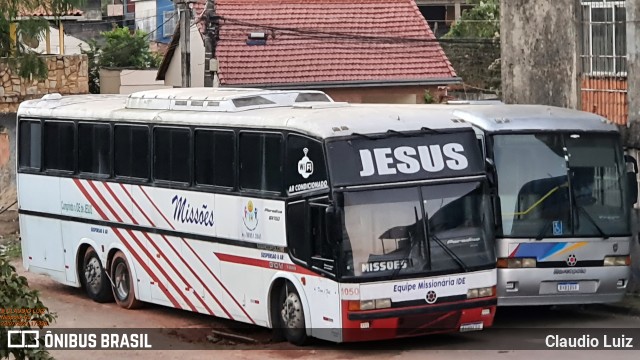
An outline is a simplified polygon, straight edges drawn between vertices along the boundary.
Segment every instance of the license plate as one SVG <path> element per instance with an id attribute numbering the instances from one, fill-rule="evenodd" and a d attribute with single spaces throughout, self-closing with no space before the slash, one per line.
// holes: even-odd
<path id="1" fill-rule="evenodd" d="M 577 283 L 559 283 L 558 286 L 558 291 L 561 292 L 572 292 L 579 291 L 579 284 Z"/>
<path id="2" fill-rule="evenodd" d="M 459 331 L 462 332 L 476 331 L 483 330 L 483 322 L 479 322 L 475 323 L 472 323 L 462 324 Z"/>

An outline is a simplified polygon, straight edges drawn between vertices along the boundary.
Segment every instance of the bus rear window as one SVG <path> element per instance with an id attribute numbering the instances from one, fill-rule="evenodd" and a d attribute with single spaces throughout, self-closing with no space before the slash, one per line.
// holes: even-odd
<path id="1" fill-rule="evenodd" d="M 115 148 L 115 175 L 118 176 L 144 179 L 148 179 L 149 175 L 149 129 L 145 126 L 117 125 L 114 130 Z"/>
<path id="2" fill-rule="evenodd" d="M 61 122 L 45 121 L 44 143 L 46 151 L 45 154 L 45 169 L 51 170 L 74 171 L 74 152 L 75 128 L 73 122 Z"/>
<path id="3" fill-rule="evenodd" d="M 30 168 L 40 170 L 42 161 L 41 160 L 42 152 L 41 123 L 38 121 L 21 121 L 19 128 L 19 166 L 22 168 Z"/>

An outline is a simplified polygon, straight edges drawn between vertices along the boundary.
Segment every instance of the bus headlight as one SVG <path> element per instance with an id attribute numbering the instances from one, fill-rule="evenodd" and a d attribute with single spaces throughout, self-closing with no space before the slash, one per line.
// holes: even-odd
<path id="1" fill-rule="evenodd" d="M 491 286 L 493 287 L 485 287 L 481 288 L 469 289 L 467 293 L 467 297 L 468 299 L 494 296 L 495 294 L 495 286 Z"/>
<path id="2" fill-rule="evenodd" d="M 606 266 L 626 266 L 630 265 L 630 256 L 608 256 L 604 258 L 604 262 L 603 265 Z"/>
<path id="3" fill-rule="evenodd" d="M 358 311 L 380 309 L 387 308 L 391 308 L 391 298 L 383 298 L 381 299 L 366 300 L 354 301 L 348 301 L 348 309 L 352 311 Z"/>
<path id="4" fill-rule="evenodd" d="M 497 268 L 535 268 L 537 264 L 536 258 L 499 258 L 497 262 Z"/>

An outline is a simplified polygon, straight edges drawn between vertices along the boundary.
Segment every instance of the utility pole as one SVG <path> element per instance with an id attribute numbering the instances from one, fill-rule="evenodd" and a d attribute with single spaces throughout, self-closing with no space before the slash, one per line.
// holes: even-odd
<path id="1" fill-rule="evenodd" d="M 180 35 L 181 57 L 181 63 L 182 87 L 191 87 L 191 71 L 190 64 L 191 66 L 190 55 L 190 38 L 191 16 L 191 10 L 189 5 L 194 1 L 192 0 L 176 0 L 177 2 L 180 19 Z"/>
<path id="2" fill-rule="evenodd" d="M 218 25 L 218 18 L 216 15 L 215 0 L 207 0 L 204 15 L 205 22 L 206 26 L 204 44 L 205 42 L 205 55 L 204 86 L 207 87 L 213 87 L 215 74 L 218 70 L 218 65 L 215 57 L 219 26 Z"/>

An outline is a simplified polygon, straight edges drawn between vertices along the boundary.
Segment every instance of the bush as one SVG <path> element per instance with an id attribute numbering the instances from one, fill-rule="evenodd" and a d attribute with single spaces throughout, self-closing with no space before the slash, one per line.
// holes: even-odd
<path id="1" fill-rule="evenodd" d="M 49 312 L 48 308 L 42 303 L 36 290 L 30 290 L 27 279 L 23 276 L 19 276 L 16 272 L 16 268 L 10 264 L 9 259 L 3 255 L 0 258 L 0 359 L 9 358 L 10 354 L 16 359 L 52 359 L 48 351 L 44 349 L 42 340 L 39 348 L 8 348 L 7 330 L 26 330 L 34 328 L 41 328 L 45 324 L 50 324 L 56 319 L 56 314 Z M 24 317 L 24 323 L 20 323 L 10 324 L 16 320 L 9 318 L 12 316 L 17 316 Z M 16 309 L 25 313 L 17 314 L 10 314 L 6 313 Z M 23 322 L 22 317 L 18 322 Z"/>

